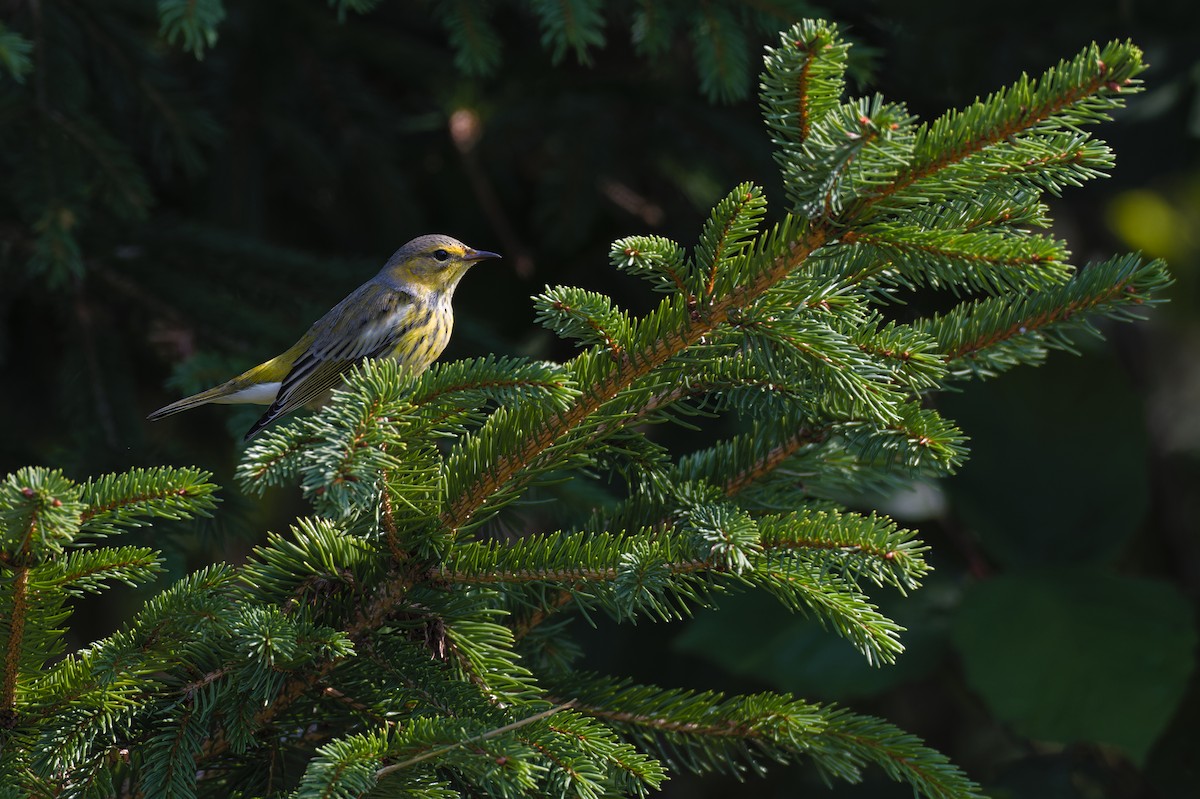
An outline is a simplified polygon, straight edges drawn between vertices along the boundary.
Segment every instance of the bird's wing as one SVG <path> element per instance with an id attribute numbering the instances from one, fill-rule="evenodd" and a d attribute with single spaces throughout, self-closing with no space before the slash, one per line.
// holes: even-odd
<path id="1" fill-rule="evenodd" d="M 339 385 L 345 372 L 366 358 L 380 357 L 391 352 L 399 339 L 410 328 L 415 307 L 412 295 L 396 290 L 381 282 L 371 281 L 354 292 L 314 324 L 306 336 L 312 342 L 296 359 L 287 375 L 283 378 L 277 397 L 265 413 L 246 434 L 247 440 L 276 419 L 318 398 Z"/>

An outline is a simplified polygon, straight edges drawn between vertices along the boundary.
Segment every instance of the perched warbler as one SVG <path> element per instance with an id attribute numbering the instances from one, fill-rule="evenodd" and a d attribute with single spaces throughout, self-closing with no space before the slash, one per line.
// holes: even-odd
<path id="1" fill-rule="evenodd" d="M 392 358 L 409 367 L 415 375 L 425 370 L 442 352 L 450 338 L 453 321 L 452 294 L 465 272 L 477 261 L 501 257 L 494 253 L 471 248 L 445 235 L 425 235 L 408 242 L 393 254 L 380 272 L 325 314 L 290 349 L 224 383 L 154 411 L 148 418 L 154 420 L 208 403 L 253 403 L 271 406 L 244 436 L 247 441 L 271 422 L 301 406 L 324 402 L 347 370 L 367 358 Z"/>

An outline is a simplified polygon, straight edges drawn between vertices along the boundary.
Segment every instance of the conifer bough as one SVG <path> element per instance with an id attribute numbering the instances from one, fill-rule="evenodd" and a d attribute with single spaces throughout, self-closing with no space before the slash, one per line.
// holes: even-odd
<path id="1" fill-rule="evenodd" d="M 902 652 L 901 627 L 878 610 L 871 591 L 915 591 L 928 571 L 924 543 L 886 517 L 843 508 L 840 499 L 952 473 L 965 456 L 963 435 L 924 401 L 933 391 L 1039 361 L 1102 318 L 1133 317 L 1170 282 L 1163 263 L 1126 255 L 1078 268 L 1063 242 L 1050 237 L 1043 197 L 1104 173 L 1112 153 L 1086 132 L 1139 87 L 1140 52 L 1127 42 L 1088 48 L 1076 58 L 927 124 L 882 97 L 842 100 L 847 47 L 829 23 L 805 20 L 787 31 L 766 57 L 760 99 L 785 183 L 785 212 L 769 228 L 762 190 L 741 184 L 716 206 L 691 250 L 658 236 L 633 236 L 614 243 L 611 260 L 664 296 L 654 311 L 634 317 L 599 293 L 554 286 L 534 298 L 538 321 L 581 347 L 566 364 L 496 357 L 440 364 L 415 378 L 388 361 L 362 366 L 321 413 L 269 432 L 247 452 L 238 477 L 250 491 L 298 481 L 315 508 L 287 534 L 271 534 L 242 568 L 212 565 L 156 596 L 117 633 L 61 658 L 67 597 L 118 580 L 143 583 L 159 568 L 153 550 L 94 545 L 150 518 L 210 512 L 213 488 L 199 471 L 158 469 L 75 484 L 56 472 L 28 468 L 0 487 L 3 678 L 0 682 L 0 757 L 5 795 L 246 796 L 644 796 L 674 772 L 762 772 L 770 763 L 806 762 L 827 780 L 857 781 L 872 765 L 926 797 L 978 797 L 979 788 L 943 756 L 885 721 L 778 693 L 736 696 L 655 686 L 586 671 L 570 629 L 581 620 L 674 621 L 732 591 L 762 590 L 843 637 L 874 664 L 889 665 Z M 744 432 L 678 458 L 654 439 L 656 423 L 700 426 L 719 413 L 738 415 Z M 948 291 L 958 299 L 950 310 L 901 323 L 887 312 L 916 291 Z M 561 530 L 525 533 L 511 506 L 551 497 L 565 510 Z"/>

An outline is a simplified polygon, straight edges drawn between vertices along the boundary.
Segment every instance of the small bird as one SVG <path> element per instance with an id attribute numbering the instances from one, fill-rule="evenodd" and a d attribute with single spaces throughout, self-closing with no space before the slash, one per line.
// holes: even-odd
<path id="1" fill-rule="evenodd" d="M 450 338 L 453 321 L 452 294 L 466 271 L 478 261 L 502 257 L 492 252 L 473 249 L 445 235 L 426 235 L 411 240 L 394 253 L 380 272 L 325 314 L 287 351 L 220 385 L 168 405 L 149 414 L 148 419 L 155 420 L 208 403 L 251 403 L 271 406 L 244 436 L 248 441 L 270 423 L 301 406 L 324 402 L 348 370 L 367 358 L 392 358 L 409 367 L 414 375 L 422 372 L 440 355 Z"/>

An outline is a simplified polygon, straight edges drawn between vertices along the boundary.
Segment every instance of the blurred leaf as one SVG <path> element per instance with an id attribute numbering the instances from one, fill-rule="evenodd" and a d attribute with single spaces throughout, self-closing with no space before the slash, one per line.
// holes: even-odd
<path id="1" fill-rule="evenodd" d="M 1145 429 L 1128 421 L 1143 417 L 1143 410 L 1117 364 L 1094 356 L 1086 358 L 1055 358 L 1052 369 L 1014 371 L 963 394 L 945 396 L 943 410 L 970 438 L 973 453 L 987 453 L 971 459 L 947 485 L 955 506 L 990 556 L 1008 568 L 1042 568 L 1055 564 L 1103 563 L 1112 560 L 1122 549 L 1147 513 L 1147 445 Z"/>
<path id="2" fill-rule="evenodd" d="M 1196 640 L 1193 611 L 1173 586 L 1157 581 L 1093 572 L 1079 571 L 1052 575 L 1006 575 L 977 584 L 968 591 L 955 623 L 954 637 L 963 658 L 967 680 L 978 691 L 997 716 L 1031 738 L 1064 742 L 1095 742 L 1119 746 L 1140 763 L 1169 720 L 1182 695 L 1194 666 Z"/>

